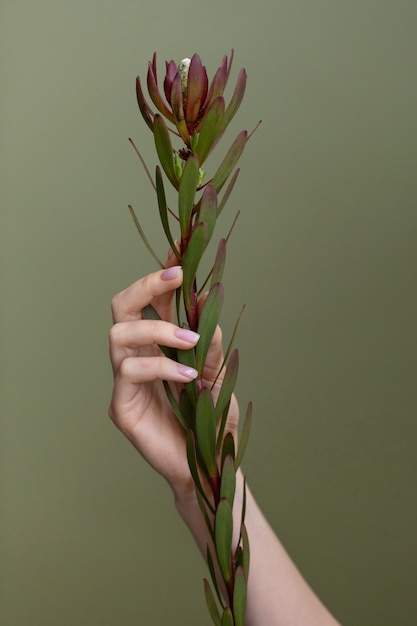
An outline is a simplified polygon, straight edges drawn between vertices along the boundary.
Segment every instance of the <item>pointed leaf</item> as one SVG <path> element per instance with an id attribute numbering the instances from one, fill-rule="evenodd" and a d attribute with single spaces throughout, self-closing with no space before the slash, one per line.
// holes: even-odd
<path id="1" fill-rule="evenodd" d="M 164 268 L 164 264 L 162 262 L 158 257 L 147 239 L 138 219 L 136 215 L 132 206 L 128 204 L 128 208 L 137 230 L 143 242 L 154 259 L 161 268 Z"/>
<path id="2" fill-rule="evenodd" d="M 181 233 L 182 239 L 186 239 L 189 235 L 191 223 L 191 217 L 194 204 L 194 200 L 196 189 L 198 185 L 199 171 L 199 162 L 196 156 L 192 154 L 188 158 L 184 167 L 179 187 L 178 204 Z"/>
<path id="3" fill-rule="evenodd" d="M 188 72 L 186 97 L 185 114 L 187 124 L 194 124 L 198 119 L 202 105 L 206 99 L 208 87 L 208 79 L 206 70 L 203 66 L 200 58 L 198 54 L 194 54 L 191 60 Z"/>
<path id="4" fill-rule="evenodd" d="M 225 436 L 222 447 L 221 462 L 223 466 L 224 461 L 227 456 L 228 455 L 232 456 L 233 459 L 235 459 L 235 447 L 233 435 L 229 432 Z"/>
<path id="5" fill-rule="evenodd" d="M 227 421 L 227 419 L 229 411 L 230 403 L 228 403 L 225 409 L 221 418 L 220 426 L 218 429 L 217 439 L 216 450 L 217 455 L 219 455 L 222 448 L 223 441 L 224 437 L 224 433 Z"/>
<path id="6" fill-rule="evenodd" d="M 158 114 L 156 114 L 154 120 L 154 125 L 153 127 L 155 144 L 158 156 L 165 173 L 172 184 L 177 190 L 179 186 L 179 180 L 175 172 L 173 154 L 173 150 L 167 127 L 162 117 Z"/>
<path id="7" fill-rule="evenodd" d="M 242 567 L 240 565 L 236 570 L 234 583 L 233 602 L 233 613 L 235 622 L 235 626 L 244 626 L 246 609 L 247 589 L 247 584 L 245 575 Z"/>
<path id="8" fill-rule="evenodd" d="M 208 350 L 217 325 L 219 320 L 224 296 L 224 291 L 222 283 L 216 283 L 211 289 L 208 295 L 199 319 L 198 331 L 200 335 L 200 339 L 196 347 L 196 368 L 200 375 L 203 370 Z"/>
<path id="9" fill-rule="evenodd" d="M 220 626 L 234 626 L 232 611 L 228 607 L 224 609 Z"/>
<path id="10" fill-rule="evenodd" d="M 186 421 L 183 416 L 177 402 L 176 401 L 171 389 L 168 381 L 164 380 L 163 383 L 164 388 L 172 409 L 177 418 L 185 431 L 187 427 Z"/>
<path id="11" fill-rule="evenodd" d="M 232 508 L 228 500 L 224 499 L 219 502 L 216 513 L 215 522 L 215 540 L 216 550 L 219 566 L 223 577 L 226 582 L 230 582 L 232 578 L 231 561 L 231 555 L 233 528 Z"/>
<path id="12" fill-rule="evenodd" d="M 215 626 L 221 626 L 221 618 L 209 583 L 206 579 L 203 579 L 206 602 L 210 615 Z"/>
<path id="13" fill-rule="evenodd" d="M 215 260 L 212 272 L 212 276 L 211 280 L 210 289 L 215 283 L 219 283 L 222 281 L 225 264 L 226 258 L 226 242 L 223 237 L 219 242 L 218 246 Z"/>
<path id="14" fill-rule="evenodd" d="M 179 363 L 186 365 L 195 369 L 195 352 L 194 347 L 188 350 L 177 349 L 177 359 Z M 192 380 L 184 385 L 188 397 L 191 403 L 191 407 L 195 408 L 197 401 L 197 392 L 196 381 Z"/>
<path id="15" fill-rule="evenodd" d="M 227 607 L 224 611 L 222 615 L 221 626 L 234 626 L 233 616 L 231 610 Z"/>
<path id="16" fill-rule="evenodd" d="M 148 66 L 147 83 L 149 94 L 153 102 L 156 107 L 170 122 L 174 123 L 174 118 L 172 113 L 167 107 L 163 100 L 158 88 L 157 84 L 156 75 L 156 66 L 155 55 L 152 63 L 150 62 Z"/>
<path id="17" fill-rule="evenodd" d="M 211 577 L 217 596 L 218 600 L 222 607 L 224 607 L 223 601 L 220 592 L 218 584 L 216 575 L 214 562 L 213 558 L 209 544 L 207 544 L 207 548 L 206 552 L 207 556 L 207 562 Z M 213 538 L 213 544 L 214 542 L 214 536 Z"/>
<path id="18" fill-rule="evenodd" d="M 186 389 L 185 388 L 181 390 L 179 401 L 179 408 L 180 412 L 183 417 L 185 425 L 187 430 L 194 426 L 194 414 L 193 407 L 188 396 Z"/>
<path id="19" fill-rule="evenodd" d="M 218 206 L 218 216 L 221 213 L 233 189 L 240 171 L 240 168 L 237 168 L 233 174 L 233 175 L 226 189 Z"/>
<path id="20" fill-rule="evenodd" d="M 227 81 L 227 56 L 224 56 L 221 65 L 217 70 L 210 84 L 209 90 L 206 101 L 205 106 L 207 109 L 214 100 L 216 98 L 223 95 Z"/>
<path id="21" fill-rule="evenodd" d="M 215 410 L 215 414 L 216 422 L 218 422 L 230 400 L 236 384 L 238 374 L 239 362 L 239 353 L 237 349 L 234 349 L 227 364 L 226 371 L 217 400 Z"/>
<path id="22" fill-rule="evenodd" d="M 156 183 L 157 197 L 160 216 L 164 231 L 167 238 L 170 244 L 172 250 L 178 260 L 180 256 L 170 231 L 166 199 L 163 181 L 161 171 L 159 165 L 156 168 Z"/>
<path id="23" fill-rule="evenodd" d="M 142 313 L 143 319 L 148 320 L 159 320 L 161 319 L 159 315 L 152 305 L 150 304 L 142 309 Z M 164 355 L 173 360 L 177 361 L 177 351 L 175 348 L 159 345 L 159 347 L 164 354 Z"/>
<path id="24" fill-rule="evenodd" d="M 215 175 L 211 181 L 218 193 L 224 185 L 230 174 L 235 167 L 243 151 L 247 141 L 247 131 L 241 131 L 236 138 L 230 148 L 218 169 Z"/>
<path id="25" fill-rule="evenodd" d="M 216 447 L 216 427 L 214 417 L 214 409 L 212 397 L 210 391 L 204 388 L 200 393 L 197 403 L 196 414 L 196 442 L 210 477 L 217 476 L 217 470 L 216 455 L 215 451 Z"/>
<path id="26" fill-rule="evenodd" d="M 199 264 L 205 248 L 205 243 L 207 239 L 207 226 L 204 222 L 197 225 L 192 234 L 186 250 L 182 257 L 183 275 L 183 287 L 184 301 L 186 309 L 189 310 L 191 306 L 191 297 L 193 284 Z"/>
<path id="27" fill-rule="evenodd" d="M 178 71 L 173 81 L 171 91 L 171 104 L 174 117 L 174 122 L 185 144 L 189 147 L 190 145 L 190 135 L 185 121 L 183 100 L 182 83 L 181 75 Z"/>
<path id="28" fill-rule="evenodd" d="M 236 83 L 235 89 L 230 102 L 225 112 L 223 120 L 224 127 L 225 129 L 233 118 L 239 108 L 243 98 L 246 86 L 246 79 L 247 77 L 245 69 L 241 69 Z"/>
<path id="29" fill-rule="evenodd" d="M 250 562 L 250 550 L 248 534 L 246 528 L 243 523 L 241 528 L 242 546 L 242 566 L 247 580 L 248 579 Z"/>
<path id="30" fill-rule="evenodd" d="M 227 455 L 224 461 L 222 470 L 221 479 L 220 497 L 228 500 L 233 507 L 233 504 L 236 486 L 236 474 L 235 465 L 233 459 L 231 455 Z"/>
<path id="31" fill-rule="evenodd" d="M 186 446 L 187 458 L 189 466 L 190 471 L 195 485 L 203 499 L 206 503 L 210 511 L 214 513 L 213 507 L 208 499 L 204 490 L 199 476 L 196 458 L 196 451 L 195 440 L 193 432 L 189 430 L 186 437 Z"/>
<path id="32" fill-rule="evenodd" d="M 141 77 L 137 76 L 136 83 L 136 92 L 138 105 L 143 118 L 150 129 L 153 131 L 153 122 L 154 114 L 148 105 L 144 97 L 144 96 L 141 84 L 140 78 Z"/>
<path id="33" fill-rule="evenodd" d="M 241 463 L 243 457 L 246 449 L 249 438 L 251 426 L 252 416 L 252 402 L 249 402 L 246 412 L 242 432 L 240 438 L 236 460 L 236 468 L 238 468 Z"/>
<path id="34" fill-rule="evenodd" d="M 217 194 L 215 188 L 209 183 L 205 188 L 201 198 L 200 207 L 198 215 L 198 221 L 203 222 L 207 224 L 207 240 L 205 245 L 207 246 L 213 233 L 217 217 Z"/>
<path id="35" fill-rule="evenodd" d="M 203 517 L 210 537 L 214 544 L 214 530 L 212 527 L 212 522 L 208 515 L 207 508 L 201 494 L 197 488 L 195 491 L 198 504 Z"/>
<path id="36" fill-rule="evenodd" d="M 206 111 L 200 126 L 199 139 L 196 150 L 201 166 L 216 143 L 220 138 L 224 129 L 223 122 L 225 107 L 224 98 L 221 95 L 214 100 Z"/>

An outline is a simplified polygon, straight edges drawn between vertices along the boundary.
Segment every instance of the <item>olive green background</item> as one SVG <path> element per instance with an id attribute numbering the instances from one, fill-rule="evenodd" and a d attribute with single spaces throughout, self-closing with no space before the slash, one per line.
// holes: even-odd
<path id="1" fill-rule="evenodd" d="M 416 303 L 416 46 L 417 6 L 415 2 L 302 0 L 135 2 L 1 0 L 0 6 L 1 102 L 1 554 L 0 624 L 7 626 L 209 625 L 202 592 L 203 562 L 177 515 L 167 486 L 144 463 L 106 417 L 111 385 L 106 343 L 112 295 L 155 267 L 127 215 L 127 204 L 132 202 L 160 256 L 166 251 L 152 190 L 127 139 L 133 135 L 152 170 L 156 160 L 151 134 L 137 112 L 134 88 L 136 74 L 144 75 L 153 51 L 157 49 L 161 75 L 165 60 L 200 53 L 211 76 L 225 54 L 235 47 L 234 78 L 242 65 L 248 70 L 248 91 L 231 133 L 216 150 L 219 160 L 236 132 L 264 120 L 242 156 L 240 181 L 219 224 L 219 237 L 226 232 L 237 209 L 242 213 L 229 248 L 223 323 L 227 337 L 243 302 L 247 305 L 237 341 L 241 351 L 240 404 L 253 400 L 255 420 L 244 471 L 264 511 L 307 580 L 344 625 L 406 626 L 416 621 Z"/>

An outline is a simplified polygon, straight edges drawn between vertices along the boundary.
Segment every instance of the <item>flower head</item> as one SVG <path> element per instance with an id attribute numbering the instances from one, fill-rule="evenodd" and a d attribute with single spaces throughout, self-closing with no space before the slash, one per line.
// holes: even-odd
<path id="1" fill-rule="evenodd" d="M 205 142 L 210 135 L 210 149 L 218 140 L 237 111 L 243 98 L 246 84 L 246 73 L 244 69 L 240 71 L 231 100 L 226 107 L 223 95 L 229 78 L 233 57 L 233 50 L 229 60 L 225 55 L 210 84 L 208 79 L 207 72 L 198 54 L 194 54 L 191 59 L 185 59 L 177 66 L 174 61 L 166 62 L 166 71 L 163 83 L 164 99 L 158 86 L 156 52 L 148 65 L 147 80 L 148 92 L 153 104 L 161 115 L 176 128 L 177 133 L 183 140 L 188 150 L 192 150 L 198 140 L 200 133 L 204 132 Z M 155 115 L 144 98 L 140 77 L 137 77 L 136 89 L 138 102 L 141 114 L 153 132 Z"/>

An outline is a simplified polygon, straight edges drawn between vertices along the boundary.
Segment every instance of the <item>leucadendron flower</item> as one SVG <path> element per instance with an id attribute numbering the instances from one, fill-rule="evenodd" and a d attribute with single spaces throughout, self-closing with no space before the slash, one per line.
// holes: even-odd
<path id="1" fill-rule="evenodd" d="M 164 100 L 158 85 L 157 70 L 157 56 L 155 52 L 152 61 L 148 63 L 147 84 L 149 95 L 158 112 L 175 127 L 176 131 L 189 150 L 197 151 L 200 134 L 209 135 L 212 139 L 209 150 L 203 155 L 205 159 L 236 113 L 242 101 L 246 85 L 246 70 L 240 69 L 232 97 L 226 106 L 223 94 L 229 78 L 233 57 L 233 50 L 229 59 L 225 55 L 210 84 L 207 73 L 198 54 L 194 54 L 191 59 L 185 59 L 178 65 L 173 61 L 166 62 L 166 71 L 163 83 Z M 143 117 L 152 132 L 156 115 L 151 109 L 144 96 L 140 78 L 138 75 L 136 84 L 138 104 Z M 200 158 L 200 166 L 204 159 Z"/>

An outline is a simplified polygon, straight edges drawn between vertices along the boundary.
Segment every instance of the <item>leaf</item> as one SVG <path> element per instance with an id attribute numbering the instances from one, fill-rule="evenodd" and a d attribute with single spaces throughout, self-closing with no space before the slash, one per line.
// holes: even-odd
<path id="1" fill-rule="evenodd" d="M 195 491 L 198 504 L 201 512 L 205 521 L 208 532 L 213 543 L 214 543 L 214 530 L 213 530 L 211 521 L 207 512 L 207 509 L 204 501 L 198 489 L 195 490 Z"/>
<path id="2" fill-rule="evenodd" d="M 231 455 L 234 460 L 235 458 L 235 447 L 233 435 L 229 432 L 228 432 L 225 437 L 223 442 L 221 460 L 222 466 L 223 464 L 225 459 L 227 455 Z"/>
<path id="3" fill-rule="evenodd" d="M 201 222 L 206 223 L 207 227 L 207 238 L 205 243 L 205 247 L 207 246 L 213 233 L 217 217 L 217 194 L 215 188 L 209 183 L 205 188 L 201 200 L 198 216 L 198 221 Z"/>
<path id="4" fill-rule="evenodd" d="M 177 359 L 179 363 L 183 364 L 195 369 L 195 352 L 194 347 L 188 350 L 177 349 Z M 184 385 L 189 399 L 191 403 L 192 408 L 195 408 L 197 403 L 197 392 L 196 381 L 192 380 Z"/>
<path id="5" fill-rule="evenodd" d="M 193 407 L 187 392 L 184 387 L 181 391 L 179 401 L 179 409 L 184 421 L 187 430 L 194 426 L 193 422 L 194 414 Z"/>
<path id="6" fill-rule="evenodd" d="M 238 134 L 219 167 L 215 175 L 211 181 L 218 193 L 224 185 L 230 174 L 236 165 L 243 151 L 247 141 L 247 131 L 243 130 Z"/>
<path id="7" fill-rule="evenodd" d="M 217 141 L 219 140 L 224 130 L 223 120 L 225 111 L 225 104 L 223 96 L 218 96 L 209 106 L 205 113 L 199 129 L 199 140 L 196 148 L 196 152 L 199 158 L 200 166 L 202 165 Z"/>
<path id="8" fill-rule="evenodd" d="M 228 127 L 227 126 L 233 118 L 239 108 L 243 98 L 246 86 L 246 79 L 247 77 L 245 69 L 242 68 L 239 73 L 234 92 L 227 108 L 224 115 L 223 124 L 224 128 Z"/>
<path id="9" fill-rule="evenodd" d="M 203 580 L 204 584 L 204 588 L 207 607 L 211 617 L 215 626 L 221 626 L 221 619 L 220 614 L 217 607 L 209 582 L 204 578 Z"/>
<path id="10" fill-rule="evenodd" d="M 186 309 L 189 310 L 191 306 L 191 301 L 192 289 L 198 267 L 202 257 L 205 247 L 205 243 L 207 239 L 207 225 L 204 223 L 200 223 L 195 228 L 188 243 L 187 248 L 182 256 L 183 278 L 183 287 L 184 301 Z"/>
<path id="11" fill-rule="evenodd" d="M 153 306 L 149 304 L 142 309 L 142 313 L 143 319 L 148 320 L 161 320 L 160 316 L 156 310 Z M 177 361 L 177 350 L 171 347 L 159 345 L 159 349 L 160 348 L 164 355 L 173 360 Z"/>
<path id="12" fill-rule="evenodd" d="M 216 552 L 220 569 L 223 577 L 227 584 L 232 579 L 231 560 L 231 555 L 233 528 L 232 509 L 230 503 L 225 499 L 221 499 L 218 505 L 215 518 L 215 540 Z"/>
<path id="13" fill-rule="evenodd" d="M 233 600 L 233 613 L 235 622 L 235 626 L 244 626 L 246 609 L 247 591 L 247 584 L 245 575 L 242 566 L 239 566 L 235 573 Z"/>
<path id="14" fill-rule="evenodd" d="M 233 504 L 236 486 L 236 471 L 234 461 L 231 455 L 227 455 L 224 460 L 221 477 L 220 497 L 228 500 L 233 507 Z"/>
<path id="15" fill-rule="evenodd" d="M 160 162 L 165 173 L 172 184 L 177 190 L 179 186 L 179 180 L 175 172 L 173 156 L 173 150 L 167 127 L 162 117 L 158 114 L 156 114 L 154 120 L 154 124 L 153 128 L 155 145 Z"/>
<path id="16" fill-rule="evenodd" d="M 200 335 L 200 339 L 196 347 L 196 368 L 201 377 L 209 347 L 219 320 L 224 296 L 224 289 L 222 283 L 216 283 L 211 289 L 208 295 L 199 319 L 198 332 Z"/>
<path id="17" fill-rule="evenodd" d="M 246 412 L 243 426 L 238 447 L 238 450 L 236 458 L 236 470 L 241 463 L 243 457 L 246 449 L 249 438 L 251 426 L 252 416 L 252 402 L 249 402 Z"/>
<path id="18" fill-rule="evenodd" d="M 154 251 L 146 237 L 137 217 L 132 206 L 130 204 L 128 207 L 132 218 L 140 236 L 145 245 L 152 256 L 157 263 L 161 268 L 164 268 L 164 264 L 160 260 Z"/>
<path id="19" fill-rule="evenodd" d="M 174 122 L 184 142 L 188 146 L 190 146 L 190 138 L 186 122 L 185 121 L 183 105 L 182 82 L 180 73 L 177 73 L 172 83 L 171 92 L 171 104 L 174 117 Z"/>
<path id="20" fill-rule="evenodd" d="M 225 409 L 229 403 L 236 384 L 238 374 L 239 362 L 239 353 L 237 349 L 234 349 L 230 357 L 226 367 L 226 371 L 224 377 L 217 400 L 215 408 L 215 414 L 216 422 L 218 422 L 222 415 Z"/>
<path id="21" fill-rule="evenodd" d="M 243 305 L 241 310 L 239 314 L 230 340 L 225 353 L 224 357 L 223 362 L 212 385 L 212 389 L 213 389 L 222 370 L 228 358 L 234 342 L 236 336 L 239 323 L 246 306 L 247 305 Z"/>
<path id="22" fill-rule="evenodd" d="M 187 428 L 186 421 L 183 416 L 172 392 L 168 381 L 164 380 L 163 384 L 165 391 L 174 413 L 184 429 L 185 431 Z"/>
<path id="23" fill-rule="evenodd" d="M 222 446 L 225 428 L 226 426 L 228 414 L 229 413 L 230 403 L 228 403 L 223 413 L 218 431 L 217 437 L 216 452 L 217 456 L 220 453 Z"/>
<path id="24" fill-rule="evenodd" d="M 199 476 L 196 458 L 196 450 L 194 434 L 190 429 L 186 436 L 186 448 L 187 458 L 189 466 L 190 471 L 195 485 L 203 499 L 206 503 L 210 511 L 214 514 L 214 509 L 212 505 L 208 499 L 206 494 L 204 490 Z"/>
<path id="25" fill-rule="evenodd" d="M 201 455 L 210 477 L 217 476 L 216 449 L 216 428 L 214 416 L 214 409 L 212 396 L 208 389 L 203 388 L 198 398 L 196 410 L 196 442 Z"/>
<path id="26" fill-rule="evenodd" d="M 173 123 L 174 121 L 173 115 L 164 102 L 159 91 L 156 78 L 156 55 L 154 55 L 153 62 L 148 65 L 147 81 L 148 91 L 151 98 L 154 104 L 159 111 L 168 119 Z"/>
<path id="27" fill-rule="evenodd" d="M 212 275 L 210 287 L 212 287 L 216 283 L 222 281 L 225 264 L 226 258 L 226 242 L 223 237 L 219 242 L 218 246 L 215 260 L 212 272 Z"/>
<path id="28" fill-rule="evenodd" d="M 182 239 L 186 239 L 189 235 L 191 224 L 191 217 L 194 204 L 194 199 L 199 177 L 199 163 L 198 159 L 195 155 L 191 154 L 188 158 L 184 167 L 179 187 L 178 203 L 181 234 Z"/>
<path id="29" fill-rule="evenodd" d="M 208 85 L 208 81 L 206 69 L 202 65 L 201 60 L 198 54 L 194 54 L 192 58 L 188 71 L 187 82 L 187 93 L 185 109 L 186 109 L 185 116 L 188 123 L 192 123 L 196 122 L 207 95 Z"/>
<path id="30" fill-rule="evenodd" d="M 221 626 L 234 626 L 233 616 L 231 611 L 227 606 L 224 611 L 222 615 L 221 624 Z"/>
<path id="31" fill-rule="evenodd" d="M 168 217 L 168 213 L 166 199 L 163 181 L 161 171 L 159 165 L 156 168 L 156 187 L 159 212 L 163 228 L 172 250 L 176 257 L 180 260 L 180 256 L 172 236 L 171 234 Z"/>
<path id="32" fill-rule="evenodd" d="M 216 214 L 220 215 L 233 189 L 239 174 L 241 168 L 237 168 L 234 173 L 226 189 L 218 206 L 218 213 Z"/>
<path id="33" fill-rule="evenodd" d="M 250 550 L 248 534 L 246 528 L 246 527 L 243 523 L 241 528 L 242 546 L 242 556 L 243 554 L 242 563 L 243 569 L 247 578 L 248 580 L 250 561 Z"/>
<path id="34" fill-rule="evenodd" d="M 141 77 L 137 76 L 136 83 L 136 92 L 138 105 L 143 118 L 150 129 L 153 131 L 153 119 L 154 115 L 147 103 L 144 97 L 142 88 L 140 78 Z"/>
<path id="35" fill-rule="evenodd" d="M 207 562 L 211 577 L 219 602 L 223 608 L 224 607 L 217 580 L 215 570 L 214 562 L 209 544 L 207 544 L 207 551 L 206 549 L 207 557 Z M 214 537 L 213 540 L 214 542 Z"/>

